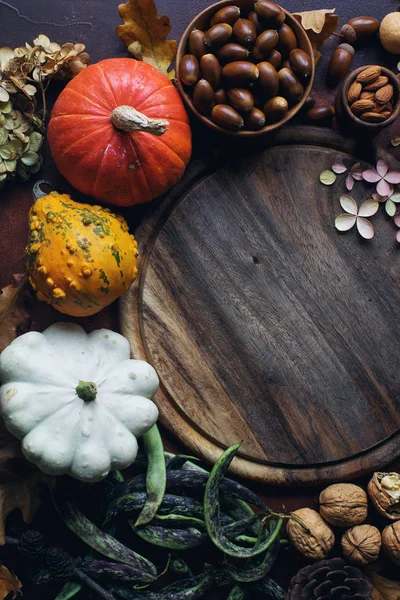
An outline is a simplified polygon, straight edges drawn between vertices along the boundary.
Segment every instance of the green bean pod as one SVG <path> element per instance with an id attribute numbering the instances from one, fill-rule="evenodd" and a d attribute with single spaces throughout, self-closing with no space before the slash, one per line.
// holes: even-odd
<path id="1" fill-rule="evenodd" d="M 175 550 L 183 550 L 188 549 L 202 545 L 207 539 L 207 535 L 192 527 L 185 529 L 166 529 L 168 528 L 152 525 L 148 525 L 138 528 L 134 526 L 133 521 L 128 520 L 129 524 L 137 535 L 147 542 L 160 547 Z"/>
<path id="2" fill-rule="evenodd" d="M 250 548 L 244 548 L 234 543 L 227 538 L 221 525 L 221 510 L 219 497 L 223 478 L 241 444 L 239 443 L 227 449 L 214 465 L 206 486 L 204 497 L 204 515 L 207 531 L 211 539 L 216 546 L 227 555 L 237 558 L 250 558 L 259 555 L 268 549 L 274 541 L 275 538 L 269 535 L 268 531 L 263 531 L 257 544 Z"/>
<path id="3" fill-rule="evenodd" d="M 201 503 L 195 499 L 184 497 L 166 494 L 159 509 L 159 514 L 172 512 L 182 514 L 189 515 L 193 517 L 203 518 L 203 507 Z M 141 509 L 146 501 L 147 495 L 143 492 L 133 492 L 133 493 L 115 498 L 108 506 L 105 517 L 105 522 L 108 522 L 122 513 Z"/>
<path id="4" fill-rule="evenodd" d="M 111 579 L 116 579 L 124 581 L 137 581 L 137 574 L 135 569 L 125 564 L 111 562 L 102 560 L 91 559 L 89 560 L 85 560 L 79 565 L 79 569 L 90 576 L 91 578 L 95 579 L 99 577 L 106 576 Z"/>
<path id="5" fill-rule="evenodd" d="M 274 536 L 277 531 L 275 539 L 271 546 L 264 554 L 257 556 L 249 561 L 246 567 L 242 569 L 232 565 L 230 566 L 229 571 L 233 578 L 237 581 L 243 583 L 247 583 L 254 582 L 266 576 L 273 566 L 279 550 L 279 541 L 277 538 L 280 528 L 275 528 Z"/>
<path id="6" fill-rule="evenodd" d="M 200 460 L 195 457 L 188 455 L 183 455 L 179 454 L 177 455 L 173 455 L 170 457 L 166 457 L 166 468 L 169 470 L 177 470 L 181 469 L 185 466 L 188 461 L 196 461 Z"/>
<path id="7" fill-rule="evenodd" d="M 53 498 L 55 506 L 62 520 L 68 528 L 72 531 L 86 544 L 101 554 L 111 559 L 131 566 L 137 573 L 137 580 L 145 582 L 150 582 L 156 579 L 157 575 L 157 569 L 153 563 L 122 544 L 116 539 L 110 535 L 101 531 L 98 527 L 79 511 L 75 503 L 58 497 L 57 501 Z"/>
<path id="8" fill-rule="evenodd" d="M 115 595 L 126 600 L 196 600 L 203 597 L 205 593 L 211 586 L 213 582 L 213 574 L 211 570 L 206 569 L 205 573 L 197 576 L 178 581 L 164 588 L 158 592 L 144 591 L 145 592 L 135 591 L 134 592 L 124 589 L 114 588 L 109 590 Z"/>
<path id="9" fill-rule="evenodd" d="M 286 596 L 286 592 L 273 580 L 267 576 L 262 579 L 258 581 L 254 584 L 254 588 L 259 591 L 267 595 L 270 600 L 285 600 Z"/>
<path id="10" fill-rule="evenodd" d="M 172 571 L 177 575 L 181 577 L 189 577 L 194 576 L 190 568 L 187 564 L 181 557 L 177 556 L 172 556 L 170 562 L 169 566 L 171 571 Z"/>
<path id="11" fill-rule="evenodd" d="M 166 488 L 166 464 L 165 464 L 163 443 L 157 425 L 152 425 L 154 426 L 143 435 L 144 445 L 148 460 L 146 479 L 146 484 L 147 500 L 135 524 L 136 527 L 149 523 L 157 512 L 162 502 Z"/>
<path id="12" fill-rule="evenodd" d="M 157 514 L 154 518 L 155 521 L 159 521 L 161 525 L 170 525 L 174 526 L 179 525 L 190 527 L 196 527 L 200 529 L 205 529 L 205 524 L 204 520 L 195 517 L 177 514 L 169 514 L 163 515 Z"/>
<path id="13" fill-rule="evenodd" d="M 75 596 L 82 590 L 83 584 L 78 582 L 70 581 L 65 583 L 55 599 L 56 600 L 69 600 Z"/>
<path id="14" fill-rule="evenodd" d="M 227 596 L 227 600 L 243 600 L 245 597 L 245 593 L 243 589 L 243 588 L 238 585 L 235 585 L 231 590 L 228 597 Z"/>

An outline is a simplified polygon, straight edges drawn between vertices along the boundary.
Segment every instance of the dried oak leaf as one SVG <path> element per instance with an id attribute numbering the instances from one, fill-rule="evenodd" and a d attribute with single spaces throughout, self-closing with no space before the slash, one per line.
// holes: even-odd
<path id="1" fill-rule="evenodd" d="M 400 582 L 387 579 L 377 574 L 378 573 L 368 572 L 367 574 L 372 584 L 373 588 L 373 600 L 400 600 Z"/>
<path id="2" fill-rule="evenodd" d="M 10 598 L 15 599 L 22 585 L 18 578 L 9 571 L 4 565 L 0 564 L 0 600 L 5 600 L 6 598 Z M 12 596 L 9 595 L 12 593 Z"/>
<path id="3" fill-rule="evenodd" d="M 19 331 L 26 331 L 29 321 L 29 317 L 24 304 L 24 294 L 27 280 L 25 275 L 14 275 L 15 282 L 0 290 L 0 352 L 12 342 L 16 337 Z"/>
<path id="4" fill-rule="evenodd" d="M 293 13 L 293 15 L 306 31 L 312 45 L 314 52 L 314 57 L 317 63 L 320 57 L 318 50 L 337 28 L 339 21 L 338 15 L 334 14 L 336 8 L 331 9 L 324 9 Z"/>
<path id="5" fill-rule="evenodd" d="M 134 57 L 150 64 L 172 79 L 175 77 L 174 71 L 169 71 L 171 65 L 175 57 L 176 51 L 176 41 L 166 39 L 171 29 L 169 17 L 165 15 L 158 16 L 154 0 L 129 0 L 125 3 L 119 5 L 118 10 L 120 17 L 124 21 L 124 25 L 117 26 L 117 34 L 131 51 Z"/>

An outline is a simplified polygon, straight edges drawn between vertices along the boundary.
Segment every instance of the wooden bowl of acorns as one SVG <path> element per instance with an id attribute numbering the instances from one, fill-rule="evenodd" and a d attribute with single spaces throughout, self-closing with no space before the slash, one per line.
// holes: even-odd
<path id="1" fill-rule="evenodd" d="M 302 108 L 312 88 L 315 67 L 312 48 L 306 32 L 293 16 L 280 6 L 268 0 L 222 0 L 204 10 L 192 20 L 182 37 L 177 52 L 177 75 L 178 87 L 187 106 L 205 125 L 221 133 L 247 137 L 265 134 L 284 125 Z"/>

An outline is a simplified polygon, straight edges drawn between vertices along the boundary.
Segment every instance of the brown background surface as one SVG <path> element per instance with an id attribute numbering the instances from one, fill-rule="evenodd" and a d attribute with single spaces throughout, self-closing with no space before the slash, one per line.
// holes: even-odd
<path id="1" fill-rule="evenodd" d="M 54 42 L 83 41 L 94 62 L 109 57 L 126 55 L 126 50 L 115 34 L 115 27 L 120 21 L 117 11 L 118 2 L 113 0 L 35 0 L 0 0 L 1 45 L 17 46 L 32 40 L 40 33 L 46 33 Z M 0 287 L 7 285 L 12 275 L 23 271 L 25 245 L 27 237 L 27 214 L 31 201 L 31 183 L 9 185 L 0 191 Z M 340 0 L 330 3 L 325 0 L 288 0 L 283 4 L 288 10 L 298 11 L 335 6 L 342 25 L 352 17 L 365 13 L 381 19 L 386 13 L 399 9 L 399 0 Z M 211 3 L 207 0 L 156 0 L 160 15 L 164 12 L 170 16 L 173 28 L 171 37 L 178 39 L 189 21 L 203 8 Z M 267 497 L 271 507 L 291 509 L 304 505 L 313 505 L 318 495 L 318 490 L 282 490 L 263 487 L 259 492 Z M 376 62 L 394 68 L 398 60 L 383 51 L 376 42 L 357 49 L 353 67 Z M 325 74 L 328 60 L 339 40 L 333 37 L 323 48 L 322 57 L 317 67 L 315 88 L 317 97 L 332 101 L 334 93 L 325 87 Z M 200 156 L 217 147 L 224 149 L 225 140 L 212 135 L 194 123 L 194 155 Z M 117 305 L 114 305 L 100 314 L 81 323 L 89 330 L 103 325 L 118 329 Z M 52 322 L 59 319 L 60 315 L 46 306 L 35 306 L 32 327 L 42 329 Z M 46 146 L 44 168 L 39 175 L 51 180 L 55 186 L 70 192 L 70 186 L 57 174 Z M 400 135 L 400 124 L 396 123 L 390 133 L 382 134 L 376 143 L 388 150 L 390 137 L 395 134 Z M 147 209 L 130 209 L 124 213 L 133 228 Z M 289 574 L 295 572 L 301 561 L 295 560 L 295 554 L 290 553 L 286 559 L 290 565 Z M 166 433 L 165 438 L 170 447 L 178 448 L 179 444 Z M 55 96 L 62 86 L 55 82 L 49 95 L 51 105 L 51 95 Z M 392 150 L 393 154 L 400 159 L 400 150 Z M 232 139 L 227 142 L 232 149 Z"/>

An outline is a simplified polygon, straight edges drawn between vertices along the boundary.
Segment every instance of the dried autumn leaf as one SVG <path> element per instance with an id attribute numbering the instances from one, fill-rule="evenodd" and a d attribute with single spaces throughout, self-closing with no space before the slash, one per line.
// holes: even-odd
<path id="1" fill-rule="evenodd" d="M 124 4 L 120 4 L 118 8 L 119 15 L 125 24 L 117 26 L 117 33 L 129 49 L 131 46 L 135 57 L 141 55 L 143 61 L 149 63 L 171 79 L 174 78 L 174 72 L 169 69 L 175 57 L 176 51 L 176 41 L 166 39 L 171 29 L 171 25 L 168 16 L 164 15 L 159 17 L 157 11 L 154 0 L 129 0 Z"/>
<path id="2" fill-rule="evenodd" d="M 14 340 L 17 335 L 18 330 L 23 330 L 27 328 L 29 318 L 24 305 L 23 294 L 26 282 L 26 276 L 19 275 L 15 277 L 17 283 L 8 286 L 2 289 L 0 295 L 0 352 Z"/>
<path id="3" fill-rule="evenodd" d="M 314 57 L 317 62 L 321 55 L 318 50 L 337 28 L 339 21 L 338 15 L 334 14 L 336 9 L 319 9 L 321 10 L 316 10 L 294 13 L 293 15 L 306 31 L 312 45 L 314 52 Z"/>
<path id="4" fill-rule="evenodd" d="M 373 600 L 400 600 L 400 582 L 387 579 L 373 572 L 367 574 L 373 586 Z"/>
<path id="5" fill-rule="evenodd" d="M 9 571 L 4 565 L 0 564 L 0 600 L 5 600 L 6 598 L 10 598 L 15 599 L 22 585 L 18 578 Z M 12 597 L 8 595 L 12 593 Z"/>

